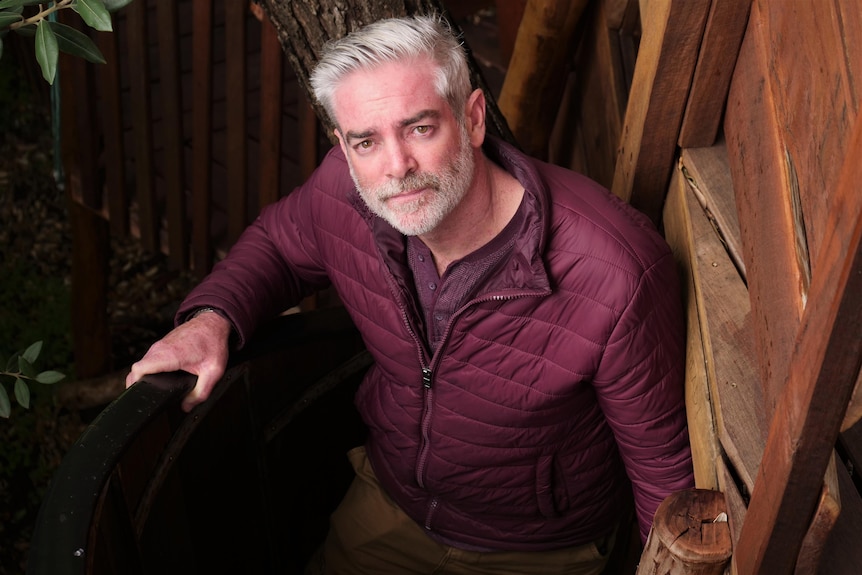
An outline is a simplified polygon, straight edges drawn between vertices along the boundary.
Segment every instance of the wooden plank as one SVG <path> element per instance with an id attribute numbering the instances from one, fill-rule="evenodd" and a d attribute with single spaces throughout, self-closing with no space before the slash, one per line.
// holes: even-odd
<path id="1" fill-rule="evenodd" d="M 841 512 L 841 504 L 836 465 L 836 459 L 834 452 L 829 462 L 815 515 L 802 542 L 795 568 L 795 575 L 808 575 L 817 572 L 829 536 L 834 527 Z"/>
<path id="2" fill-rule="evenodd" d="M 625 111 L 627 95 L 617 33 L 606 26 L 602 2 L 590 4 L 582 16 L 585 25 L 581 28 L 584 32 L 574 66 L 576 70 L 567 84 L 549 146 L 549 162 L 566 165 L 609 188 L 613 180 L 615 158 Z"/>
<path id="3" fill-rule="evenodd" d="M 679 145 L 684 148 L 713 146 L 718 136 L 731 78 L 745 30 L 752 0 L 723 0 L 712 2 L 691 86 L 691 90 L 680 130 Z"/>
<path id="4" fill-rule="evenodd" d="M 843 421 L 841 429 L 845 431 L 854 426 L 862 417 L 862 371 L 860 371 L 854 390 Z"/>
<path id="5" fill-rule="evenodd" d="M 718 437 L 716 418 L 711 400 L 708 373 L 703 343 L 695 284 L 692 267 L 694 248 L 686 196 L 687 190 L 683 179 L 676 170 L 672 178 L 663 217 L 666 240 L 673 250 L 679 267 L 686 296 L 687 318 L 686 383 L 686 407 L 696 486 L 705 489 L 719 489 L 719 484 L 716 463 L 721 452 Z"/>
<path id="6" fill-rule="evenodd" d="M 548 143 L 565 85 L 565 75 L 561 72 L 567 69 L 567 61 L 574 43 L 574 31 L 588 0 L 528 0 L 518 32 L 514 52 L 509 65 L 498 102 L 500 110 L 504 115 L 514 136 L 523 149 L 537 157 L 547 158 Z"/>
<path id="7" fill-rule="evenodd" d="M 767 417 L 771 416 L 776 399 L 785 381 L 788 360 L 800 319 L 807 282 L 795 249 L 797 236 L 790 206 L 788 171 L 783 140 L 777 121 L 767 59 L 768 47 L 764 31 L 765 22 L 758 4 L 752 4 L 748 30 L 741 49 L 729 95 L 725 121 L 725 132 L 742 239 L 759 364 Z"/>
<path id="8" fill-rule="evenodd" d="M 602 10 L 606 17 L 606 24 L 609 29 L 618 30 L 622 28 L 626 19 L 633 12 L 637 12 L 639 9 L 637 0 L 601 0 Z"/>
<path id="9" fill-rule="evenodd" d="M 745 280 L 746 275 L 742 252 L 742 240 L 726 146 L 723 140 L 712 146 L 704 148 L 687 148 L 682 150 L 680 164 L 683 174 L 709 219 L 714 225 L 732 260 Z"/>
<path id="10" fill-rule="evenodd" d="M 135 188 L 138 212 L 137 225 L 141 241 L 145 249 L 155 253 L 160 250 L 159 231 L 159 220 L 154 185 L 154 166 L 152 148 L 153 143 L 150 86 L 149 60 L 147 43 L 148 19 L 147 2 L 133 2 L 127 9 L 129 67 L 130 85 L 130 97 L 134 137 L 134 166 L 136 181 Z"/>
<path id="11" fill-rule="evenodd" d="M 769 80 L 774 94 L 777 120 L 783 136 L 789 165 L 792 169 L 793 192 L 798 196 L 799 217 L 812 267 L 816 267 L 830 212 L 833 208 L 830 195 L 822 192 L 835 189 L 840 172 L 835 168 L 843 163 L 859 107 L 857 83 L 862 82 L 862 46 L 851 42 L 860 38 L 845 37 L 845 33 L 862 27 L 862 13 L 858 0 L 838 0 L 808 3 L 800 2 L 779 3 L 756 0 L 765 21 L 764 31 L 767 51 Z"/>
<path id="12" fill-rule="evenodd" d="M 513 53 L 518 30 L 528 0 L 495 0 L 495 5 L 497 17 L 500 51 L 503 66 L 507 67 Z"/>
<path id="13" fill-rule="evenodd" d="M 817 273 L 813 276 L 810 295 L 793 350 L 787 382 L 777 404 L 736 557 L 741 573 L 790 573 L 807 526 L 815 507 L 820 485 L 862 362 L 862 340 L 859 336 L 859 327 L 862 323 L 862 196 L 858 192 L 858 182 L 862 177 L 862 164 L 855 159 L 862 156 L 862 121 L 857 117 L 853 137 L 833 199 L 835 209 L 831 211 Z"/>
<path id="14" fill-rule="evenodd" d="M 212 266 L 214 252 L 211 231 L 212 194 L 211 187 L 212 138 L 213 58 L 212 36 L 213 10 L 212 0 L 194 0 L 193 11 L 195 16 L 192 20 L 192 70 L 193 80 L 192 99 L 195 103 L 192 109 L 192 256 L 192 265 L 198 277 L 202 277 L 208 273 Z"/>
<path id="15" fill-rule="evenodd" d="M 617 158 L 612 191 L 645 213 L 655 222 L 659 222 L 668 184 L 674 165 L 679 131 L 707 15 L 709 10 L 710 0 L 652 0 L 647 11 L 642 10 L 643 32 Z"/>
<path id="16" fill-rule="evenodd" d="M 722 458 L 718 458 L 717 465 L 720 489 L 725 494 L 725 502 L 727 511 L 732 543 L 735 549 L 747 510 L 746 493 L 742 492 L 737 484 L 732 472 L 730 468 Z M 735 575 L 735 565 L 731 560 L 730 571 L 730 575 Z"/>
<path id="17" fill-rule="evenodd" d="M 811 572 L 819 575 L 856 575 L 862 571 L 862 548 L 859 544 L 859 535 L 862 531 L 862 499 L 850 475 L 842 465 L 838 465 L 837 481 L 838 485 L 837 490 L 841 495 L 841 512 L 838 517 L 835 525 L 832 529 L 816 571 Z"/>
<path id="18" fill-rule="evenodd" d="M 226 146 L 227 156 L 226 163 L 227 167 L 228 215 L 228 242 L 232 245 L 246 227 L 248 206 L 247 171 L 246 60 L 246 44 L 247 2 L 244 0 L 225 3 L 225 21 L 232 23 L 225 28 L 227 109 L 226 116 L 227 142 Z"/>
<path id="19" fill-rule="evenodd" d="M 283 54 L 274 25 L 268 18 L 262 18 L 261 23 L 260 122 L 259 173 L 259 204 L 261 208 L 276 201 L 280 196 L 281 162 L 282 109 L 283 75 Z"/>
<path id="20" fill-rule="evenodd" d="M 103 150 L 105 157 L 105 181 L 107 193 L 107 206 L 110 229 L 115 236 L 124 237 L 129 234 L 129 209 L 126 185 L 125 150 L 123 135 L 120 83 L 120 57 L 118 51 L 118 34 L 97 34 L 96 41 L 106 61 L 104 65 L 96 67 L 97 83 L 100 94 L 101 121 L 104 141 Z"/>
<path id="21" fill-rule="evenodd" d="M 691 191 L 687 190 L 684 196 L 691 228 L 690 258 L 695 285 L 699 319 L 703 337 L 703 345 L 720 442 L 736 473 L 749 490 L 753 487 L 766 435 L 766 425 L 763 417 L 761 389 L 758 382 L 749 303 L 746 287 L 709 221 Z"/>
<path id="22" fill-rule="evenodd" d="M 166 199 L 168 260 L 173 269 L 186 269 L 188 265 L 188 228 L 186 214 L 184 175 L 183 130 L 182 96 L 180 80 L 179 45 L 179 31 L 176 1 L 172 0 L 159 0 L 157 6 L 158 37 L 160 72 L 159 78 L 161 102 L 163 118 L 161 124 L 164 157 L 163 161 Z"/>

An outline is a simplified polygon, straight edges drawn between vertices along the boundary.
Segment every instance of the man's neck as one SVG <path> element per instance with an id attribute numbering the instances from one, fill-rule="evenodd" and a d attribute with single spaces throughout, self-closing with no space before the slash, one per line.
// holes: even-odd
<path id="1" fill-rule="evenodd" d="M 515 214 L 521 202 L 524 191 L 519 182 L 504 170 L 481 154 L 477 159 L 475 176 L 470 189 L 456 209 L 430 233 L 418 236 L 433 254 L 438 272 L 441 276 L 451 262 L 458 260 L 482 247 L 499 234 Z"/>

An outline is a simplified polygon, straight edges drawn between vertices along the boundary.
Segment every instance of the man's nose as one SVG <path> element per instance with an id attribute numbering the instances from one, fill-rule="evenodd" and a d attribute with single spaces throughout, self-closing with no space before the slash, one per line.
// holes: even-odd
<path id="1" fill-rule="evenodd" d="M 402 142 L 395 142 L 390 145 L 388 151 L 388 157 L 387 176 L 396 179 L 402 179 L 407 175 L 415 171 L 417 167 L 417 163 L 413 154 L 409 146 Z"/>

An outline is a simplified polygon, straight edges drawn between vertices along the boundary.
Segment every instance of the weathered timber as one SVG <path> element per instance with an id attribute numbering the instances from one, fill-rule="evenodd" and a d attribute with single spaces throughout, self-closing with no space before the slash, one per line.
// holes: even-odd
<path id="1" fill-rule="evenodd" d="M 680 132 L 679 141 L 680 147 L 708 147 L 714 144 L 718 136 L 731 78 L 746 26 L 752 0 L 725 0 L 712 2 L 702 41 Z"/>
<path id="2" fill-rule="evenodd" d="M 822 489 L 815 513 L 801 544 L 795 568 L 795 575 L 808 575 L 817 572 L 829 536 L 836 523 L 841 512 L 841 499 L 839 489 L 834 451 L 826 471 Z M 843 468 L 840 472 L 846 472 Z"/>
<path id="3" fill-rule="evenodd" d="M 675 172 L 672 177 L 663 216 L 666 239 L 673 250 L 679 267 L 687 312 L 686 385 L 686 407 L 696 486 L 705 489 L 718 489 L 719 483 L 716 467 L 721 451 L 718 441 L 718 430 L 710 390 L 698 305 L 693 268 L 693 249 L 686 194 L 687 190 L 683 179 Z"/>
<path id="4" fill-rule="evenodd" d="M 769 85 L 774 95 L 775 112 L 786 154 L 793 171 L 792 192 L 798 205 L 801 221 L 797 222 L 805 241 L 814 274 L 828 227 L 829 213 L 835 208 L 832 194 L 823 192 L 836 188 L 840 171 L 837 167 L 845 161 L 849 142 L 860 104 L 862 76 L 862 34 L 862 11 L 857 0 L 840 0 L 807 4 L 794 2 L 780 3 L 758 0 L 756 4 L 762 16 L 769 24 L 765 28 Z"/>
<path id="5" fill-rule="evenodd" d="M 137 229 L 143 247 L 153 253 L 158 253 L 160 249 L 160 226 L 155 189 L 155 174 L 153 152 L 153 121 L 151 105 L 151 81 L 147 41 L 149 26 L 148 20 L 149 14 L 146 2 L 133 2 L 128 8 L 127 33 L 130 85 L 131 110 L 133 127 L 137 210 L 137 221 L 132 220 L 133 225 L 137 222 Z"/>
<path id="6" fill-rule="evenodd" d="M 822 478 L 862 364 L 862 339 L 858 335 L 862 322 L 862 196 L 858 192 L 858 182 L 862 177 L 862 163 L 850 159 L 844 163 L 838 185 L 834 192 L 817 274 L 813 275 L 810 294 L 790 360 L 788 378 L 777 404 L 735 560 L 742 573 L 792 573 L 796 556 L 787 549 L 798 549 L 816 504 Z M 857 118 L 852 139 L 847 151 L 847 158 L 858 158 L 862 152 L 862 120 Z"/>
<path id="7" fill-rule="evenodd" d="M 757 1 L 752 6 L 748 29 L 742 46 L 731 86 L 724 124 L 734 190 L 736 198 L 754 327 L 760 377 L 768 418 L 772 414 L 775 401 L 783 384 L 787 365 L 803 306 L 803 295 L 807 290 L 807 276 L 800 265 L 795 247 L 797 236 L 790 208 L 791 169 L 784 149 L 783 138 L 776 116 L 773 90 L 771 86 L 769 46 L 764 29 L 767 25 Z"/>
<path id="8" fill-rule="evenodd" d="M 582 16 L 578 30 L 582 32 L 575 54 L 574 73 L 566 75 L 568 80 L 549 145 L 549 161 L 569 167 L 588 176 L 608 188 L 612 185 L 616 156 L 626 106 L 629 78 L 626 73 L 621 52 L 621 31 L 610 27 L 604 9 L 605 2 L 589 3 Z"/>
<path id="9" fill-rule="evenodd" d="M 641 5 L 643 35 L 640 46 L 625 118 L 612 187 L 614 193 L 645 213 L 657 224 L 660 220 L 662 207 L 677 152 L 676 148 L 684 109 L 710 4 L 709 0 L 651 0 L 646 11 Z"/>
<path id="10" fill-rule="evenodd" d="M 212 205 L 211 171 L 212 153 L 212 111 L 213 55 L 212 36 L 213 0 L 193 0 L 192 39 L 192 98 L 195 104 L 192 110 L 192 186 L 192 265 L 198 277 L 202 277 L 211 270 L 214 250 L 211 229 Z"/>
<path id="11" fill-rule="evenodd" d="M 684 148 L 681 152 L 680 166 L 686 179 L 708 217 L 713 223 L 727 249 L 728 253 L 744 279 L 746 275 L 742 252 L 742 241 L 726 145 L 722 140 L 711 146 L 702 148 Z"/>
<path id="12" fill-rule="evenodd" d="M 859 535 L 862 531 L 862 499 L 848 470 L 839 464 L 836 476 L 838 485 L 837 490 L 841 498 L 841 511 L 825 543 L 816 571 L 808 571 L 819 575 L 855 575 L 862 572 L 862 548 L 859 544 Z M 796 573 L 802 575 L 802 571 L 797 568 Z"/>
<path id="13" fill-rule="evenodd" d="M 547 158 L 548 144 L 565 85 L 566 72 L 574 38 L 574 31 L 587 4 L 587 0 L 528 0 L 519 28 L 515 46 L 499 99 L 499 105 L 516 139 L 527 152 L 537 157 Z"/>
<path id="14" fill-rule="evenodd" d="M 309 83 L 309 78 L 326 41 L 341 37 L 379 19 L 422 13 L 434 13 L 444 15 L 455 33 L 460 34 L 460 27 L 451 19 L 440 0 L 382 0 L 374 2 L 363 0 L 347 0 L 336 2 L 321 0 L 296 0 L 289 2 L 273 0 L 263 0 L 262 7 L 275 26 L 287 59 L 294 71 L 300 86 L 307 95 L 330 140 L 335 142 L 333 132 L 334 124 L 320 104 L 313 98 Z M 489 132 L 511 142 L 515 141 L 504 117 L 501 113 L 474 59 L 470 48 L 466 44 L 472 79 L 475 87 L 483 89 L 487 100 L 487 122 Z"/>
<path id="15" fill-rule="evenodd" d="M 664 500 L 657 510 L 649 537 L 637 571 L 637 575 L 722 575 L 730 558 L 732 549 L 723 494 L 716 491 L 692 489 L 674 493 Z"/>
<path id="16" fill-rule="evenodd" d="M 853 393 L 846 412 L 844 420 L 841 427 L 842 431 L 850 430 L 862 417 L 862 371 L 860 371 Z"/>
<path id="17" fill-rule="evenodd" d="M 125 189 L 127 173 L 124 160 L 125 150 L 125 143 L 123 139 L 123 125 L 120 101 L 120 71 L 118 38 L 116 34 L 97 34 L 96 41 L 105 59 L 105 64 L 95 69 L 97 84 L 102 100 L 100 107 L 101 113 L 100 119 L 104 136 L 104 164 L 110 232 L 119 238 L 129 234 L 129 202 Z"/>
<path id="18" fill-rule="evenodd" d="M 157 4 L 157 18 L 159 57 L 159 77 L 160 87 L 159 94 L 162 113 L 161 124 L 161 144 L 164 156 L 163 163 L 164 167 L 162 176 L 166 202 L 168 257 L 170 265 L 176 269 L 185 269 L 188 265 L 188 240 L 189 236 L 187 224 L 183 156 L 183 116 L 182 105 L 178 17 L 176 0 L 159 0 Z"/>
<path id="19" fill-rule="evenodd" d="M 283 53 L 273 23 L 267 18 L 261 16 L 261 72 L 260 113 L 260 138 L 258 175 L 259 179 L 259 204 L 261 208 L 278 200 L 281 195 L 281 156 L 283 75 Z M 251 8 L 259 7 L 256 3 Z"/>
<path id="20" fill-rule="evenodd" d="M 732 470 L 723 458 L 719 458 L 717 463 L 720 491 L 724 494 L 728 517 L 728 523 L 731 535 L 731 540 L 734 547 L 739 538 L 742 526 L 744 522 L 747 509 L 747 492 L 744 485 L 738 485 Z M 730 575 L 736 575 L 735 566 L 731 560 L 728 571 Z"/>
<path id="21" fill-rule="evenodd" d="M 246 30 L 245 24 L 248 13 L 247 1 L 229 2 L 225 3 L 225 16 L 228 23 L 225 27 L 225 42 L 230 48 L 226 50 L 226 152 L 226 160 L 228 195 L 228 241 L 231 245 L 237 240 L 248 224 L 248 187 L 247 183 L 248 169 L 247 134 Z"/>
<path id="22" fill-rule="evenodd" d="M 757 380 L 756 359 L 753 343 L 751 317 L 746 288 L 717 234 L 687 185 L 686 193 L 679 196 L 685 200 L 690 238 L 688 244 L 694 282 L 699 320 L 703 338 L 703 349 L 706 361 L 710 395 L 714 410 L 721 444 L 736 473 L 749 491 L 753 486 L 766 436 L 766 423 L 763 416 L 761 389 Z"/>

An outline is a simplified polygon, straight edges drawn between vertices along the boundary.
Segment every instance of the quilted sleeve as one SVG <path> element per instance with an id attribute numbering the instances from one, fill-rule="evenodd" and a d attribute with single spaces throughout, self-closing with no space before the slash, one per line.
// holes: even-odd
<path id="1" fill-rule="evenodd" d="M 694 482 L 685 406 L 684 381 L 685 359 L 685 333 L 678 275 L 672 255 L 668 252 L 645 271 L 609 339 L 594 382 L 599 403 L 615 435 L 627 473 L 632 483 L 641 536 L 645 542 L 656 510 L 663 499 L 673 492 L 692 487 Z"/>
<path id="2" fill-rule="evenodd" d="M 258 217 L 243 233 L 224 259 L 216 264 L 211 273 L 185 298 L 175 317 L 178 323 L 184 321 L 188 313 L 195 308 L 207 306 L 218 308 L 232 322 L 237 338 L 237 347 L 242 347 L 260 323 L 295 305 L 305 296 L 328 285 L 328 278 L 317 248 L 316 235 L 320 216 L 315 208 L 317 188 L 335 181 L 329 176 L 324 176 L 327 167 L 325 162 L 303 186 L 277 202 L 265 208 Z"/>

